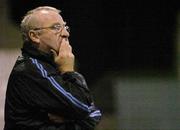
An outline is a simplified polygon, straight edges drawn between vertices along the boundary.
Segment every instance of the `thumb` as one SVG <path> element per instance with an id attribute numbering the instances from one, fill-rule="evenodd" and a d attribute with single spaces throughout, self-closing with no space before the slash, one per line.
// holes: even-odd
<path id="1" fill-rule="evenodd" d="M 55 50 L 51 49 L 50 51 L 52 52 L 54 57 L 57 57 L 57 52 Z"/>

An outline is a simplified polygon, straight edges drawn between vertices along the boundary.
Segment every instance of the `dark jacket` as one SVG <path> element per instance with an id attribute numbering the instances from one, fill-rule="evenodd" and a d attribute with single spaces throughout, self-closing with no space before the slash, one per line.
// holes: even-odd
<path id="1" fill-rule="evenodd" d="M 12 71 L 9 78 L 6 95 L 5 108 L 5 125 L 4 130 L 85 130 L 94 129 L 100 120 L 101 116 L 101 112 L 94 105 L 90 91 L 87 85 L 83 76 L 77 72 L 69 72 L 62 74 L 56 69 L 56 65 L 53 61 L 53 56 L 39 51 L 28 43 L 25 43 L 22 52 L 22 56 L 18 58 Z M 49 119 L 48 114 L 49 113 L 57 116 L 64 117 L 64 123 L 59 123 L 55 122 Z"/>

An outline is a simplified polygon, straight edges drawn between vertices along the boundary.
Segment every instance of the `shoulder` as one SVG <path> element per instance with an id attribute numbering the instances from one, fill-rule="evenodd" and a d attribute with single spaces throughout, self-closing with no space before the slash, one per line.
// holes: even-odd
<path id="1" fill-rule="evenodd" d="M 40 75 L 41 71 L 39 70 L 37 65 L 33 59 L 29 57 L 27 57 L 19 56 L 17 60 L 16 61 L 16 62 L 12 70 L 11 75 L 14 75 L 22 77 L 22 76 L 26 76 L 31 75 L 36 77 Z"/>

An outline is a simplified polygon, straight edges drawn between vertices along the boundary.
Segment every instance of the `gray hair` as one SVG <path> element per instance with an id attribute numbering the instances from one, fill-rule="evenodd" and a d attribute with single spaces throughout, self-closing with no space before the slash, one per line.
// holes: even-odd
<path id="1" fill-rule="evenodd" d="M 34 14 L 35 13 L 39 11 L 45 10 L 48 11 L 52 11 L 58 13 L 62 12 L 61 11 L 53 7 L 47 6 L 41 6 L 39 7 L 38 7 L 32 10 L 28 11 L 24 17 L 23 18 L 20 25 L 22 36 L 24 42 L 26 41 L 30 41 L 29 35 L 28 34 L 29 30 L 33 29 L 35 25 L 30 25 L 30 23 L 32 19 L 32 17 Z"/>

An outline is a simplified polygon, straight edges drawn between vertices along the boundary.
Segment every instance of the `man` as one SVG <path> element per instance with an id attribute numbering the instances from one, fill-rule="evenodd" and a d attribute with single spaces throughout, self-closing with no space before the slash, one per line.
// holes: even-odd
<path id="1" fill-rule="evenodd" d="M 22 50 L 22 56 L 18 58 L 12 71 L 9 80 L 6 94 L 5 111 L 5 125 L 4 130 L 87 130 L 94 129 L 100 120 L 101 116 L 101 112 L 95 106 L 91 95 L 83 76 L 74 70 L 74 56 L 68 38 L 69 36 L 68 27 L 59 13 L 61 12 L 55 8 L 47 6 L 44 6 L 33 9 L 26 14 L 21 23 L 21 27 L 24 44 Z"/>

